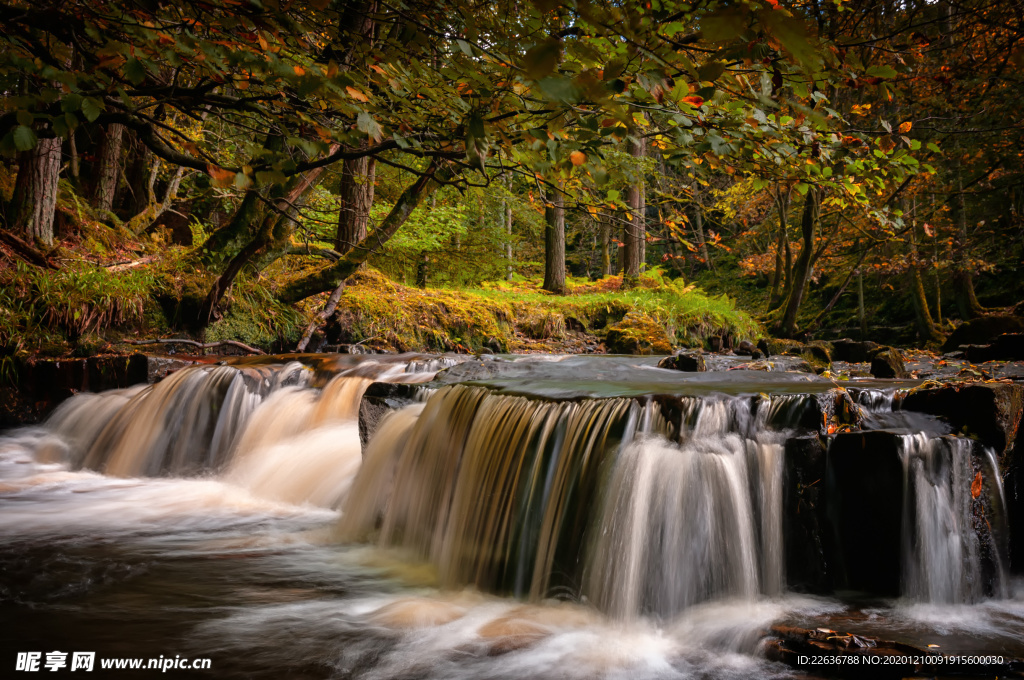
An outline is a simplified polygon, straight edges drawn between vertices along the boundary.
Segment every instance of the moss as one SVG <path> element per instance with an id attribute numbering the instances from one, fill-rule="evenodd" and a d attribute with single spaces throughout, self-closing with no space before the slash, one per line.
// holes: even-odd
<path id="1" fill-rule="evenodd" d="M 642 312 L 629 312 L 622 321 L 608 328 L 605 338 L 605 345 L 608 352 L 618 354 L 671 354 L 673 347 L 664 326 Z"/>

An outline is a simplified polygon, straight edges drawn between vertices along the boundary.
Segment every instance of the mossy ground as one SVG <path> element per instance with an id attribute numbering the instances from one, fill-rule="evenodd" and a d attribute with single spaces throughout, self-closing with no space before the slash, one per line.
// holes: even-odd
<path id="1" fill-rule="evenodd" d="M 593 351 L 611 334 L 618 350 L 645 353 L 668 353 L 673 347 L 701 345 L 707 336 L 727 332 L 738 338 L 754 339 L 761 334 L 758 325 L 726 296 L 710 297 L 699 290 L 663 278 L 657 271 L 644 275 L 635 289 L 623 290 L 621 277 L 607 277 L 598 281 L 570 280 L 566 295 L 554 295 L 542 290 L 539 280 L 524 280 L 496 283 L 473 289 L 420 289 L 401 285 L 370 269 L 358 273 L 341 298 L 335 323 L 327 335 L 330 342 L 359 343 L 380 349 L 450 351 L 538 352 Z"/>

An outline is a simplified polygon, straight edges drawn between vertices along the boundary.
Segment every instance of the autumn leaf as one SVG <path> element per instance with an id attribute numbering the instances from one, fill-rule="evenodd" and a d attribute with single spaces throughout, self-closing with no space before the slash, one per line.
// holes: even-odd
<path id="1" fill-rule="evenodd" d="M 703 105 L 704 101 L 702 97 L 695 95 L 683 97 L 682 101 L 694 107 L 699 107 Z"/>
<path id="2" fill-rule="evenodd" d="M 913 123 L 910 121 L 906 121 L 899 126 L 898 130 L 901 134 L 905 134 L 909 132 L 912 128 Z"/>
<path id="3" fill-rule="evenodd" d="M 218 166 L 211 164 L 207 164 L 207 172 L 214 181 L 214 184 L 219 187 L 224 187 L 232 185 L 235 180 L 236 173 L 224 169 Z"/>
<path id="4" fill-rule="evenodd" d="M 586 154 L 580 151 L 573 151 L 570 155 L 570 159 L 573 165 L 577 166 L 581 165 L 586 162 L 587 158 Z"/>
<path id="5" fill-rule="evenodd" d="M 971 485 L 971 490 L 972 498 L 978 498 L 981 493 L 983 484 L 983 480 L 981 472 L 977 472 Z"/>
<path id="6" fill-rule="evenodd" d="M 928 223 L 924 223 L 924 230 L 925 234 L 929 237 L 935 237 L 935 231 L 933 227 Z"/>
<path id="7" fill-rule="evenodd" d="M 296 75 L 301 76 L 305 75 L 306 71 L 303 67 L 299 65 L 295 65 L 293 68 Z"/>
<path id="8" fill-rule="evenodd" d="M 369 102 L 367 95 L 355 88 L 351 86 L 347 86 L 346 91 L 351 97 L 359 101 L 364 102 Z"/>

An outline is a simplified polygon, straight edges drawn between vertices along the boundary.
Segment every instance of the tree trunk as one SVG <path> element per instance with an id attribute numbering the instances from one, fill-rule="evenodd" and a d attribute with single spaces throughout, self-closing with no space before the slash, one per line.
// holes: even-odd
<path id="1" fill-rule="evenodd" d="M 860 340 L 867 340 L 867 324 L 866 320 L 864 296 L 863 275 L 863 271 L 859 269 L 857 273 L 858 283 L 858 318 L 861 335 Z"/>
<path id="2" fill-rule="evenodd" d="M 611 251 L 611 236 L 612 232 L 611 223 L 611 218 L 605 214 L 600 217 L 601 268 L 601 277 L 613 275 Z"/>
<path id="3" fill-rule="evenodd" d="M 929 307 L 921 275 L 918 266 L 918 252 L 916 240 L 916 218 L 914 218 L 909 231 L 909 241 L 910 261 L 908 265 L 908 282 L 910 290 L 910 294 L 915 312 L 916 329 L 919 339 L 925 343 L 941 343 L 944 337 L 933 320 Z M 904 200 L 904 214 L 907 214 L 906 204 Z"/>
<path id="4" fill-rule="evenodd" d="M 256 269 L 261 269 L 287 251 L 288 243 L 294 230 L 296 212 L 302 198 L 318 181 L 325 168 L 321 167 L 292 178 L 288 185 L 276 187 L 272 201 L 275 210 L 267 212 L 257 233 L 229 262 L 210 290 L 200 314 L 199 322 L 204 325 L 210 322 L 220 301 L 232 285 L 234 280 L 245 265 L 257 258 L 261 252 L 263 256 Z"/>
<path id="5" fill-rule="evenodd" d="M 955 178 L 957 194 L 954 198 L 953 211 L 958 230 L 954 245 L 955 256 L 953 281 L 955 302 L 962 319 L 967 320 L 984 315 L 986 311 L 978 302 L 974 288 L 969 253 L 969 238 L 960 159 L 958 157 L 954 165 Z"/>
<path id="6" fill-rule="evenodd" d="M 33 149 L 20 153 L 18 157 L 19 168 L 10 212 L 12 225 L 15 231 L 22 234 L 27 241 L 50 246 L 54 239 L 54 219 L 58 190 L 58 181 L 61 162 L 61 138 L 40 138 Z"/>
<path id="7" fill-rule="evenodd" d="M 94 177 L 93 194 L 94 205 L 100 212 L 110 212 L 113 206 L 121 171 L 120 160 L 124 126 L 118 123 L 111 123 L 106 128 L 103 135 Z"/>
<path id="8" fill-rule="evenodd" d="M 128 138 L 134 141 L 131 146 L 131 161 L 128 165 L 126 180 L 128 191 L 122 207 L 126 215 L 132 217 L 143 212 L 157 201 L 155 186 L 159 168 L 159 161 L 149 148 L 138 140 L 132 133 Z"/>
<path id="9" fill-rule="evenodd" d="M 440 185 L 431 178 L 438 167 L 434 164 L 400 195 L 391 211 L 372 232 L 337 262 L 323 269 L 290 282 L 281 291 L 279 299 L 286 303 L 293 303 L 324 291 L 335 289 L 386 243 L 404 223 L 425 197 L 433 193 Z M 453 175 L 450 170 L 445 169 L 437 172 L 439 181 L 448 181 Z"/>
<path id="10" fill-rule="evenodd" d="M 356 244 L 365 238 L 374 196 L 376 159 L 366 157 L 344 162 L 339 187 L 340 209 L 335 246 L 337 252 L 344 255 Z"/>
<path id="11" fill-rule="evenodd" d="M 624 263 L 623 286 L 628 287 L 635 286 L 639 276 L 643 260 L 646 234 L 645 223 L 646 211 L 645 190 L 643 173 L 640 172 L 636 182 L 627 189 L 627 205 L 629 209 L 625 230 L 624 247 Z M 646 151 L 646 140 L 641 136 L 629 143 L 629 154 L 635 158 L 644 158 Z"/>
<path id="12" fill-rule="evenodd" d="M 506 277 L 508 281 L 512 281 L 513 277 L 513 248 L 512 237 L 513 231 L 512 188 L 512 176 L 509 172 L 506 176 L 506 187 L 508 191 L 508 196 L 503 201 L 506 237 L 505 248 L 505 254 L 507 262 L 507 268 Z"/>
<path id="13" fill-rule="evenodd" d="M 565 240 L 563 195 L 556 189 L 550 200 L 550 204 L 545 209 L 545 273 L 543 289 L 554 293 L 561 294 L 565 292 Z"/>
<path id="14" fill-rule="evenodd" d="M 813 258 L 815 250 L 820 212 L 821 191 L 812 185 L 807 192 L 801 226 L 803 243 L 800 254 L 795 263 L 791 289 L 785 306 L 785 310 L 781 323 L 778 328 L 780 335 L 784 337 L 791 337 L 795 334 L 797 318 L 813 268 Z"/>
<path id="15" fill-rule="evenodd" d="M 784 194 L 781 189 L 776 187 L 775 199 L 779 217 L 779 229 L 776 247 L 776 263 L 769 304 L 768 311 L 772 311 L 778 308 L 783 302 L 790 286 L 791 281 L 792 255 L 788 237 L 788 214 L 791 191 L 788 187 Z"/>
<path id="16" fill-rule="evenodd" d="M 693 216 L 692 224 L 696 237 L 698 245 L 698 251 L 705 265 L 709 270 L 714 271 L 714 267 L 707 246 L 703 224 L 703 215 L 701 203 L 695 201 L 692 205 L 691 211 Z"/>

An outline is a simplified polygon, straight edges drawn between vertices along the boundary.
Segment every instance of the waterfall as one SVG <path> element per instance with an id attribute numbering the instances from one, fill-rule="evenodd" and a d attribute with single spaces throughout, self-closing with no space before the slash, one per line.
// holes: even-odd
<path id="1" fill-rule="evenodd" d="M 343 538 L 405 548 L 436 564 L 443 585 L 468 585 L 537 599 L 557 595 L 588 598 L 604 610 L 622 617 L 650 614 L 670 616 L 693 604 L 719 596 L 751 598 L 760 593 L 778 594 L 782 589 L 782 438 L 772 431 L 744 437 L 755 425 L 750 397 L 681 400 L 675 408 L 681 420 L 670 424 L 655 401 L 618 398 L 555 402 L 494 393 L 488 388 L 459 385 L 440 388 L 425 404 L 407 408 L 383 421 L 366 451 L 365 462 L 344 505 L 340 531 Z M 674 425 L 681 442 L 669 441 Z"/>
<path id="2" fill-rule="evenodd" d="M 901 459 L 904 468 L 903 555 L 903 595 L 914 601 L 938 604 L 968 603 L 978 600 L 982 593 L 978 540 L 971 523 L 972 477 L 971 441 L 952 437 L 929 438 L 922 434 L 902 436 Z"/>

